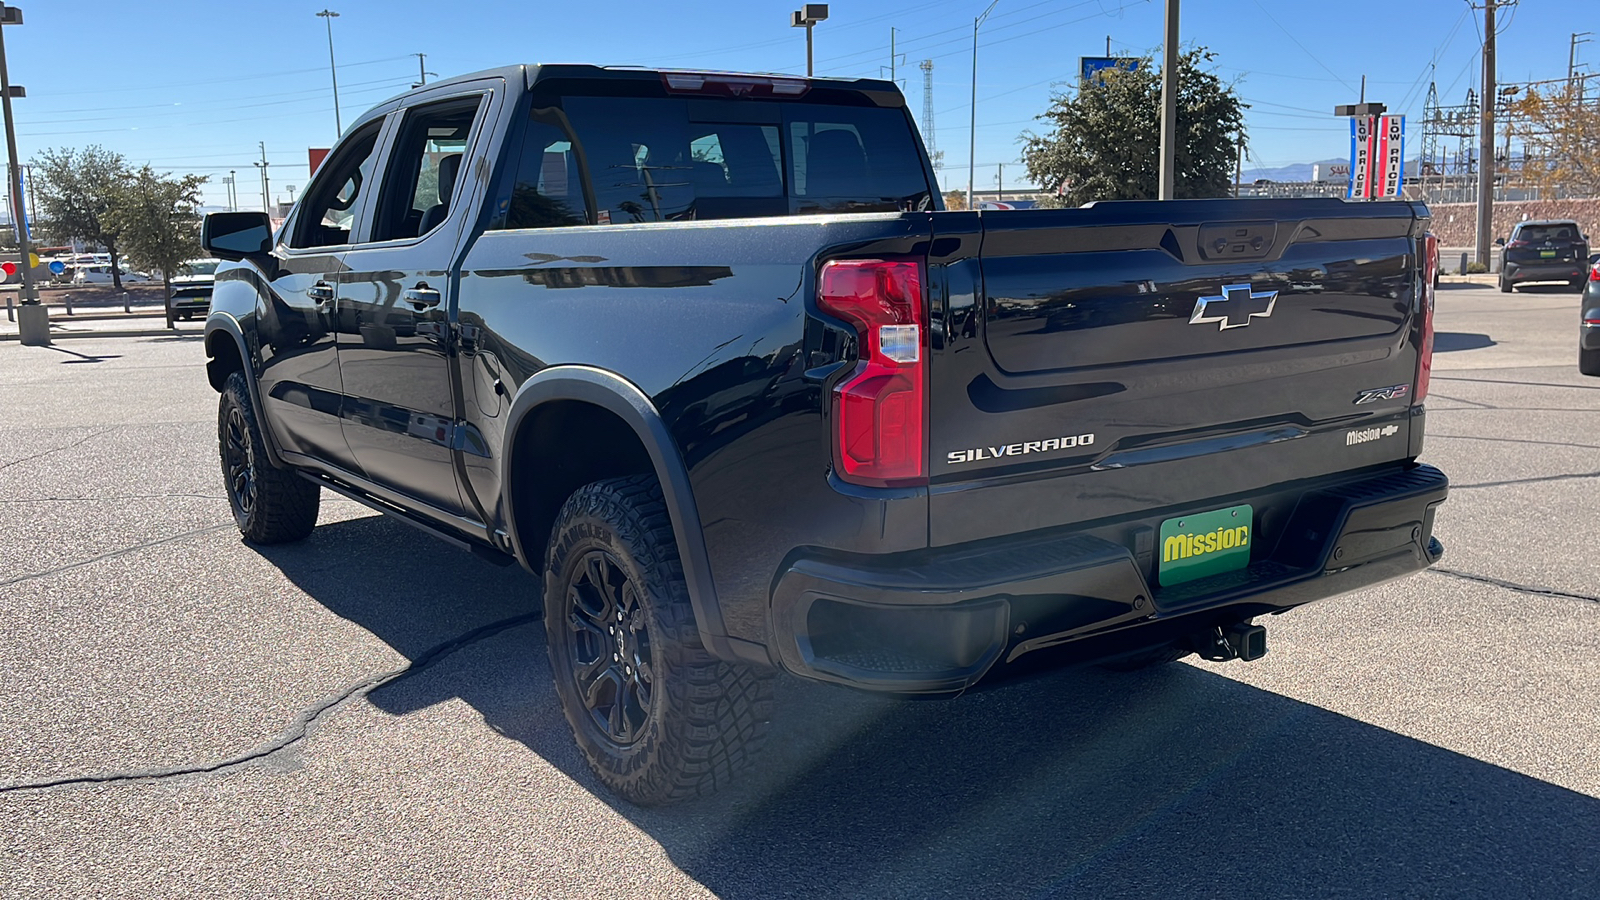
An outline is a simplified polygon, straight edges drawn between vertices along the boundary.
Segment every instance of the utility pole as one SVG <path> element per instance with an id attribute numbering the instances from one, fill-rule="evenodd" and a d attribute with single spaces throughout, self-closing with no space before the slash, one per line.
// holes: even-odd
<path id="1" fill-rule="evenodd" d="M 425 53 L 414 53 L 409 55 L 416 56 L 419 60 L 419 82 L 413 84 L 412 88 L 418 88 L 426 85 L 426 79 L 429 74 L 437 76 L 437 73 L 432 73 L 425 70 Z"/>
<path id="2" fill-rule="evenodd" d="M 996 201 L 1003 201 L 1003 163 L 997 163 L 997 175 L 996 188 L 997 192 Z"/>
<path id="3" fill-rule="evenodd" d="M 1493 192 L 1495 172 L 1494 133 L 1494 109 L 1497 96 L 1495 55 L 1496 51 L 1495 16 L 1497 0 L 1484 0 L 1484 41 L 1482 59 L 1483 64 L 1479 135 L 1479 177 L 1477 205 L 1475 260 L 1487 266 L 1490 260 L 1490 248 L 1493 235 Z"/>
<path id="4" fill-rule="evenodd" d="M 1575 77 L 1576 61 L 1576 52 L 1578 44 L 1589 42 L 1592 32 L 1572 33 L 1569 49 L 1568 84 L 1570 93 Z"/>
<path id="5" fill-rule="evenodd" d="M 972 89 L 969 128 L 969 176 L 967 190 L 967 209 L 974 209 L 975 152 L 977 60 L 978 30 L 1000 0 L 993 0 L 980 16 L 974 18 L 972 65 Z"/>
<path id="6" fill-rule="evenodd" d="M 268 171 L 268 163 L 264 147 L 264 142 L 259 142 L 262 158 L 259 162 L 252 163 L 260 170 L 262 195 L 263 199 L 263 209 L 270 217 L 272 213 L 270 202 L 270 193 Z"/>
<path id="7" fill-rule="evenodd" d="M 1242 179 L 1242 164 L 1244 156 L 1244 137 L 1241 132 L 1238 139 L 1237 150 L 1236 174 L 1233 194 L 1234 198 L 1238 198 L 1240 194 Z"/>
<path id="8" fill-rule="evenodd" d="M 332 77 L 333 100 L 336 119 L 336 137 L 342 133 L 342 121 L 339 106 L 337 87 L 337 80 L 333 40 L 331 25 L 332 18 L 339 17 L 340 13 L 325 9 L 314 15 L 324 18 L 327 25 L 327 29 L 330 61 L 330 73 Z"/>
<path id="9" fill-rule="evenodd" d="M 1162 104 L 1160 130 L 1159 199 L 1170 200 L 1175 198 L 1176 160 L 1177 71 L 1178 63 L 1179 15 L 1179 0 L 1166 0 L 1164 26 Z"/>
<path id="10" fill-rule="evenodd" d="M 236 170 L 229 170 L 229 175 L 227 183 L 228 189 L 230 211 L 237 211 L 237 191 Z"/>

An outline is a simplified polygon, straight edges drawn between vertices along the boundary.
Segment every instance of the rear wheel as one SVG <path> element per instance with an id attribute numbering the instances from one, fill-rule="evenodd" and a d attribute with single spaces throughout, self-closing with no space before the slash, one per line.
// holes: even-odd
<path id="1" fill-rule="evenodd" d="M 1511 293 L 1514 288 L 1503 273 L 1499 278 L 1499 291 L 1507 293 Z"/>
<path id="2" fill-rule="evenodd" d="M 320 488 L 291 471 L 275 468 L 268 459 L 244 373 L 235 371 L 228 376 L 219 404 L 219 450 L 227 495 L 239 530 L 246 539 L 255 543 L 272 544 L 294 541 L 306 537 L 315 527 L 320 503 Z"/>
<path id="3" fill-rule="evenodd" d="M 1585 287 L 1586 281 L 1581 279 L 1569 282 L 1569 288 L 1575 292 L 1581 293 Z"/>
<path id="4" fill-rule="evenodd" d="M 1581 374 L 1592 376 L 1600 376 L 1600 349 L 1580 349 L 1579 358 L 1579 367 Z"/>
<path id="5" fill-rule="evenodd" d="M 638 805 L 663 805 L 710 793 L 747 767 L 764 740 L 772 704 L 772 673 L 714 658 L 700 642 L 666 506 L 654 477 L 633 476 L 591 483 L 569 497 L 557 517 L 547 551 L 544 596 L 548 648 L 557 694 L 580 749 L 600 781 L 623 798 Z"/>

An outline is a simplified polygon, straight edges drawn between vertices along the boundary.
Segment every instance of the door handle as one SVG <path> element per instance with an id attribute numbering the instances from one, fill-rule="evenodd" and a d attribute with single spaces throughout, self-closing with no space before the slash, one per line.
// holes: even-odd
<path id="1" fill-rule="evenodd" d="M 334 293 L 332 286 L 328 283 L 319 281 L 307 289 L 307 296 L 316 303 L 320 305 L 329 302 L 333 299 Z"/>
<path id="2" fill-rule="evenodd" d="M 403 291 L 403 299 L 414 307 L 419 312 L 438 306 L 441 302 L 441 296 L 440 291 L 427 287 L 425 283 Z"/>

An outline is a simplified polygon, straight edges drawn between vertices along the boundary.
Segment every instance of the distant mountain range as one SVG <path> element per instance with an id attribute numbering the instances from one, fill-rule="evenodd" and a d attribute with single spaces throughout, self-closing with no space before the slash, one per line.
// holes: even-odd
<path id="1" fill-rule="evenodd" d="M 1310 163 L 1303 163 L 1277 167 L 1263 167 L 1251 168 L 1247 166 L 1243 171 L 1243 180 L 1246 184 L 1263 179 L 1279 182 L 1304 182 L 1312 180 L 1314 167 L 1320 167 L 1324 173 L 1328 167 L 1335 165 L 1349 166 L 1349 158 L 1337 158 Z"/>

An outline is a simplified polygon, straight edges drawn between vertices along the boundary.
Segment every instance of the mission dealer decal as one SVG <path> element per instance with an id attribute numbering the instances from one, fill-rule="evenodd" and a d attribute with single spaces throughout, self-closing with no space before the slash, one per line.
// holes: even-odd
<path id="1" fill-rule="evenodd" d="M 1399 426 L 1391 424 L 1385 426 L 1351 431 L 1347 432 L 1345 442 L 1346 446 L 1353 446 L 1380 440 L 1395 435 L 1400 431 Z"/>

